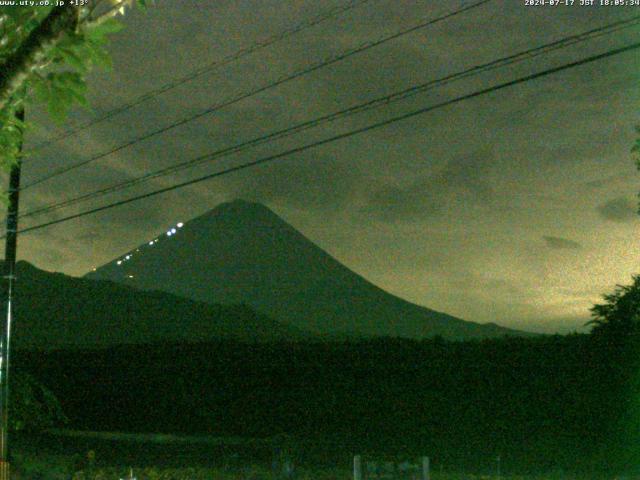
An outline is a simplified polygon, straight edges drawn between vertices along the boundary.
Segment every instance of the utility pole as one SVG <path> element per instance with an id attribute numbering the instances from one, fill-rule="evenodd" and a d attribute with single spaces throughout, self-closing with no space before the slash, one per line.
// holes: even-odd
<path id="1" fill-rule="evenodd" d="M 21 166 L 21 160 L 18 156 L 10 169 L 9 190 L 9 200 L 6 223 L 5 258 L 4 266 L 5 270 L 6 290 L 5 320 L 2 326 L 0 341 L 0 480 L 9 480 L 9 459 L 8 438 L 9 434 L 8 415 L 9 393 L 9 354 L 12 313 L 13 290 L 15 279 L 15 272 L 17 245 L 18 213 Z M 24 122 L 24 109 L 21 105 L 16 112 L 16 117 L 20 122 Z M 18 150 L 22 151 L 22 139 Z"/>

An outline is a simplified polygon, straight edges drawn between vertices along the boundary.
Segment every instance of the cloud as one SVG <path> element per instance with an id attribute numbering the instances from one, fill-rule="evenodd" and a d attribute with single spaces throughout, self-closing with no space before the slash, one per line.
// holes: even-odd
<path id="1" fill-rule="evenodd" d="M 581 244 L 572 240 L 567 239 L 559 237 L 545 235 L 542 237 L 546 243 L 549 248 L 556 249 L 565 249 L 574 250 L 583 248 Z"/>
<path id="2" fill-rule="evenodd" d="M 383 186 L 370 195 L 366 206 L 362 209 L 364 214 L 386 223 L 407 222 L 423 217 L 430 217 L 440 214 L 443 206 L 442 199 L 437 197 L 425 184 L 420 182 L 405 188 L 398 186 Z"/>
<path id="3" fill-rule="evenodd" d="M 608 201 L 597 207 L 597 210 L 600 215 L 607 220 L 621 223 L 633 221 L 637 219 L 637 208 L 635 202 L 626 197 L 621 197 Z"/>
<path id="4" fill-rule="evenodd" d="M 580 289 L 595 282 L 576 259 L 581 247 L 577 242 L 541 233 L 564 234 L 554 225 L 573 225 L 571 238 L 590 238 L 589 253 L 598 257 L 599 281 L 615 284 L 625 278 L 638 260 L 627 246 L 629 237 L 592 220 L 595 206 L 625 194 L 633 202 L 633 165 L 627 160 L 637 114 L 625 88 L 604 88 L 611 84 L 633 88 L 636 66 L 621 57 L 472 99 L 249 170 L 22 236 L 19 253 L 42 267 L 79 275 L 146 240 L 171 222 L 193 218 L 225 199 L 240 197 L 261 201 L 301 222 L 300 229 L 351 267 L 399 295 L 468 318 L 514 325 L 546 321 L 556 326 L 555 315 L 571 315 L 576 307 L 549 310 L 559 285 Z M 89 84 L 92 109 L 99 114 L 214 62 L 221 62 L 210 72 L 31 156 L 23 174 L 25 184 L 65 165 L 78 162 L 172 122 L 266 84 L 321 60 L 452 9 L 443 2 L 388 2 L 385 9 L 358 8 L 233 62 L 219 60 L 313 17 L 344 1 L 312 2 L 201 2 L 186 0 L 182 2 L 161 2 L 144 14 L 133 11 L 122 20 L 129 26 L 113 38 L 114 71 L 94 73 Z M 387 93 L 442 77 L 549 41 L 562 31 L 583 31 L 624 17 L 619 9 L 523 11 L 518 2 L 483 7 L 397 39 L 237 103 L 29 190 L 22 200 L 24 210 L 65 199 L 358 104 Z M 60 212 L 50 218 L 165 186 L 351 130 L 530 73 L 532 65 L 526 62 L 472 77 L 269 144 L 139 186 L 134 190 Z M 635 218 L 626 200 L 601 207 L 610 220 Z M 50 122 L 42 112 L 30 110 L 29 119 L 44 127 L 26 147 L 46 137 Z M 547 60 L 556 66 L 588 53 L 587 51 L 557 51 Z M 448 281 L 454 274 L 468 279 L 467 269 L 478 273 L 469 282 L 451 287 Z M 70 123 L 88 121 L 96 115 L 77 109 Z M 619 42 L 632 41 L 633 32 L 619 31 Z M 591 297 L 575 295 L 569 300 L 582 301 L 586 312 Z M 618 225 L 629 230 L 639 224 L 629 222 Z M 545 282 L 522 282 L 545 275 Z M 476 26 L 492 22 L 491 32 Z M 41 221 L 31 217 L 23 226 Z"/>
<path id="5" fill-rule="evenodd" d="M 357 167 L 328 151 L 303 154 L 284 162 L 276 163 L 261 168 L 258 175 L 237 175 L 226 178 L 223 188 L 231 198 L 238 197 L 269 204 L 279 204 L 307 210 L 314 210 L 326 213 L 333 210 L 344 208 L 358 189 L 361 182 L 361 174 Z"/>
<path id="6" fill-rule="evenodd" d="M 457 156 L 447 161 L 443 168 L 414 182 L 407 182 L 403 185 L 385 185 L 371 193 L 364 211 L 385 222 L 410 221 L 439 215 L 449 208 L 459 209 L 477 205 L 486 206 L 491 204 L 495 195 L 487 176 L 488 169 L 494 154 L 489 151 L 478 151 L 462 156 Z"/>
<path id="7" fill-rule="evenodd" d="M 629 177 L 625 174 L 618 174 L 612 175 L 606 177 L 584 182 L 584 186 L 595 189 L 600 188 L 606 187 L 618 182 L 623 181 Z"/>

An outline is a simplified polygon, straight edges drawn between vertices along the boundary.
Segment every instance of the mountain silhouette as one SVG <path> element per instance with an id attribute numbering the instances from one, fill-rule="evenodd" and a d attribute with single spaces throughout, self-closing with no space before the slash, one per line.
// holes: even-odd
<path id="1" fill-rule="evenodd" d="M 423 338 L 439 335 L 451 339 L 482 338 L 524 333 L 491 324 L 481 324 L 465 321 L 446 314 L 416 305 L 385 292 L 343 265 L 262 204 L 238 200 L 222 204 L 189 222 L 177 224 L 157 237 L 87 274 L 85 278 L 109 280 L 145 290 L 159 290 L 206 303 L 245 303 L 263 314 L 303 330 L 325 335 L 384 336 Z"/>
<path id="2" fill-rule="evenodd" d="M 256 312 L 246 305 L 220 305 L 198 302 L 162 292 L 145 292 L 107 281 L 94 281 L 41 270 L 22 260 L 17 266 L 17 278 L 14 300 L 14 321 L 12 327 L 12 345 L 18 348 L 35 349 L 78 348 L 103 347 L 127 344 L 136 344 L 215 341 L 225 339 L 255 342 L 305 338 L 309 336 L 292 327 L 283 325 Z M 3 284 L 0 291 L 6 291 Z"/>

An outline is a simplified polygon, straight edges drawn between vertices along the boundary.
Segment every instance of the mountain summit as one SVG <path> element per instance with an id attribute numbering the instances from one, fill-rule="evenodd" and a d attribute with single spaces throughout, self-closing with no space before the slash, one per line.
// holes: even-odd
<path id="1" fill-rule="evenodd" d="M 87 274 L 86 278 L 110 280 L 145 290 L 159 290 L 207 303 L 244 303 L 273 318 L 305 330 L 327 335 L 388 336 L 423 338 L 439 335 L 452 339 L 479 338 L 521 333 L 491 324 L 484 325 L 466 321 L 410 303 L 384 291 L 350 270 L 313 243 L 264 205 L 240 200 L 222 204 L 210 211 L 186 223 L 178 223 L 159 236 Z"/>

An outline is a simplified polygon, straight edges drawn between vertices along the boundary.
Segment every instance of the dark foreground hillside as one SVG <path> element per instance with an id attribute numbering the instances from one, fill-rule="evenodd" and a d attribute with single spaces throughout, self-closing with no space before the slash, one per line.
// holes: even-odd
<path id="1" fill-rule="evenodd" d="M 58 348 L 78 348 L 90 346 L 103 347 L 112 345 L 138 343 L 206 341 L 216 339 L 231 339 L 253 342 L 308 337 L 305 333 L 294 327 L 280 323 L 244 305 L 225 305 L 197 302 L 159 291 L 142 292 L 130 287 L 107 281 L 93 281 L 41 270 L 24 261 L 17 264 L 18 280 L 14 299 L 16 320 L 12 334 L 12 343 L 19 348 L 49 349 Z M 0 285 L 0 292 L 4 290 L 4 285 Z"/>
<path id="2" fill-rule="evenodd" d="M 638 397 L 638 389 L 633 387 L 638 364 L 633 344 L 625 342 L 598 342 L 589 336 L 576 335 L 567 337 L 517 338 L 456 343 L 439 340 L 419 341 L 384 339 L 351 343 L 250 344 L 231 342 L 154 346 L 130 346 L 97 351 L 17 352 L 14 363 L 32 372 L 56 393 L 71 421 L 71 428 L 93 430 L 199 433 L 228 436 L 265 437 L 283 434 L 295 436 L 299 457 L 349 455 L 352 451 L 427 454 L 438 464 L 469 471 L 486 470 L 500 454 L 505 471 L 520 472 L 627 470 L 634 468 L 639 423 L 631 407 Z"/>

